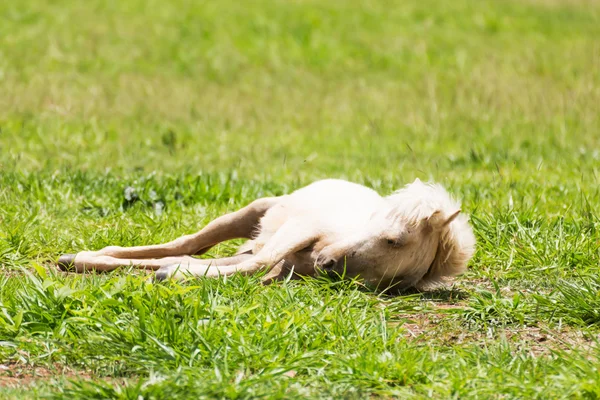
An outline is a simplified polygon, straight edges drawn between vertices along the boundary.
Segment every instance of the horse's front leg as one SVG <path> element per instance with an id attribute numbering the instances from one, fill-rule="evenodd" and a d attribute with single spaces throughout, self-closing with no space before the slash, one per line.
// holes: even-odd
<path id="1" fill-rule="evenodd" d="M 318 250 L 315 249 L 313 253 L 313 259 L 315 259 L 315 263 L 326 271 L 330 271 L 340 264 L 345 262 L 346 257 L 353 257 L 356 249 L 362 244 L 363 238 L 351 236 L 347 239 L 335 242 Z"/>
<path id="2" fill-rule="evenodd" d="M 60 257 L 57 265 L 64 270 L 70 270 L 74 264 L 76 270 L 81 269 L 76 265 L 83 265 L 83 257 L 91 265 L 91 257 L 98 256 L 107 256 L 122 259 L 150 259 L 177 256 L 202 254 L 214 245 L 223 241 L 238 238 L 251 238 L 259 224 L 260 220 L 267 210 L 278 202 L 278 198 L 262 198 L 235 212 L 221 216 L 211 222 L 197 233 L 184 236 L 167 243 L 155 245 L 131 247 L 110 246 L 95 252 L 81 252 L 77 254 L 67 254 Z"/>
<path id="3" fill-rule="evenodd" d="M 236 273 L 240 273 L 250 275 L 267 268 L 267 272 L 281 263 L 287 255 L 295 253 L 314 244 L 319 237 L 319 233 L 304 221 L 296 219 L 291 219 L 282 225 L 258 253 L 239 263 L 217 267 L 211 267 L 207 270 L 195 265 L 173 265 L 160 268 L 156 274 L 157 279 L 165 279 L 170 277 L 181 278 L 187 275 L 202 275 L 208 277 L 228 276 Z"/>

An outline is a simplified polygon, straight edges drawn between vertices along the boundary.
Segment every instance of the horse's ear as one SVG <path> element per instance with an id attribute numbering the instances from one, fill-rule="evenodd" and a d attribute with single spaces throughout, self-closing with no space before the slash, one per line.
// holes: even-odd
<path id="1" fill-rule="evenodd" d="M 459 209 L 449 215 L 445 215 L 442 211 L 438 210 L 434 211 L 427 219 L 428 222 L 431 227 L 436 230 L 442 229 L 448 225 L 460 214 L 461 210 Z"/>

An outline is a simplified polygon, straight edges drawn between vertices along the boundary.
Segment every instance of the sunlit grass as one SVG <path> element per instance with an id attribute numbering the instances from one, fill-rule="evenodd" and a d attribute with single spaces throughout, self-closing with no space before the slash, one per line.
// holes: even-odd
<path id="1" fill-rule="evenodd" d="M 262 0 L 250 2 L 131 1 L 95 0 L 82 3 L 28 0 L 0 3 L 0 288 L 0 397 L 117 398 L 375 398 L 598 398 L 598 306 L 600 171 L 600 3 L 580 0 L 478 1 L 364 1 Z M 263 196 L 280 195 L 325 176 L 352 179 L 386 194 L 417 178 L 441 182 L 462 201 L 474 227 L 479 247 L 467 273 L 446 290 L 427 294 L 379 295 L 354 282 L 335 282 L 324 278 L 262 286 L 256 277 L 233 277 L 223 280 L 152 284 L 144 272 L 125 269 L 110 274 L 64 275 L 50 267 L 59 254 L 117 244 L 126 246 L 162 242 L 197 230 L 213 218 Z M 232 255 L 239 241 L 212 248 L 210 256 Z"/>

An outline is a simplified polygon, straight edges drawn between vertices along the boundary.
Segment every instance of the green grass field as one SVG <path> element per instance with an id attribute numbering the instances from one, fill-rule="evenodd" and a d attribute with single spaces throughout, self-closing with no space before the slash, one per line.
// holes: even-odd
<path id="1" fill-rule="evenodd" d="M 143 399 L 190 398 L 600 398 L 600 326 L 600 2 L 580 0 L 387 0 L 118 1 L 14 0 L 0 3 L 0 398 L 96 398 Z M 163 242 L 197 230 L 213 218 L 262 196 L 282 194 L 324 177 L 347 178 L 387 193 L 417 178 L 438 181 L 464 202 L 479 243 L 468 272 L 445 290 L 388 297 L 363 290 L 359 283 L 315 279 L 262 286 L 256 276 L 153 285 L 144 272 L 124 269 L 108 274 L 64 275 L 51 266 L 59 254 L 100 248 L 110 244 L 133 245 Z M 210 257 L 234 253 L 237 242 L 214 247 Z"/>

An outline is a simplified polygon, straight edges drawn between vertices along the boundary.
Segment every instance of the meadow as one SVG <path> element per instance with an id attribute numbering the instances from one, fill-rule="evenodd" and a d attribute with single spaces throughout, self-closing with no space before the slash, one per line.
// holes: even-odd
<path id="1" fill-rule="evenodd" d="M 19 0 L 0 3 L 0 398 L 139 399 L 190 398 L 600 398 L 600 326 L 600 2 L 593 0 L 386 0 L 116 1 Z M 261 285 L 258 277 L 154 283 L 148 273 L 124 268 L 112 273 L 75 275 L 60 272 L 52 265 L 59 255 L 117 244 L 125 246 L 163 242 L 197 230 L 218 215 L 240 207 L 261 196 L 284 194 L 320 178 L 355 180 L 386 194 L 417 178 L 440 182 L 461 200 L 475 230 L 479 246 L 466 274 L 439 291 L 388 296 L 368 291 L 359 283 L 320 278 Z M 213 247 L 208 257 L 231 255 L 239 241 Z"/>

